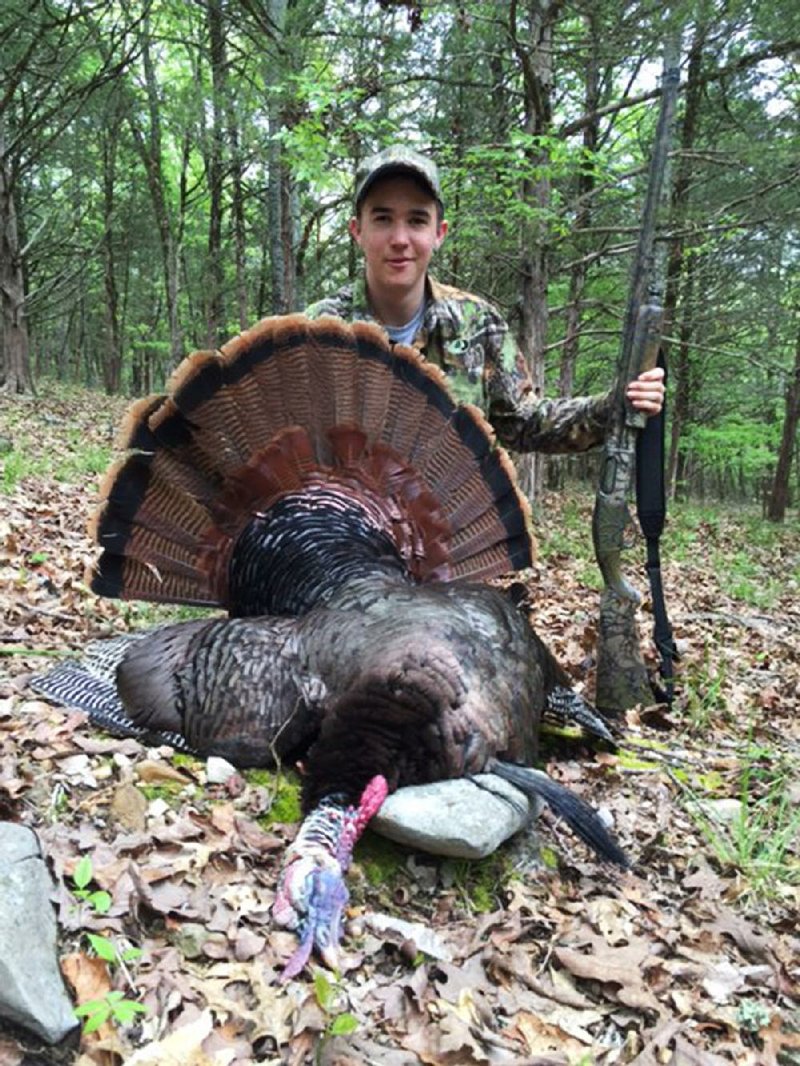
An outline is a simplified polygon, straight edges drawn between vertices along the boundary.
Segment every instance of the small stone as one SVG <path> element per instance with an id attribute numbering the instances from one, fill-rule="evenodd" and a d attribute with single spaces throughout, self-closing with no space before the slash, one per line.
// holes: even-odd
<path id="1" fill-rule="evenodd" d="M 370 825 L 377 832 L 399 843 L 438 855 L 460 858 L 478 859 L 491 854 L 500 844 L 529 823 L 532 817 L 532 805 L 526 796 L 507 782 L 490 773 L 470 778 L 455 779 L 400 789 L 387 798 Z"/>
<path id="2" fill-rule="evenodd" d="M 79 754 L 59 760 L 59 770 L 69 779 L 70 783 L 95 788 L 97 787 L 97 780 L 92 770 L 89 756 L 85 754 Z"/>
<path id="3" fill-rule="evenodd" d="M 204 946 L 209 937 L 209 932 L 205 926 L 197 923 L 184 922 L 170 939 L 186 959 L 195 959 L 202 955 Z"/>
<path id="4" fill-rule="evenodd" d="M 149 803 L 147 812 L 149 817 L 156 819 L 163 818 L 166 813 L 170 810 L 170 806 L 168 802 L 160 797 L 158 797 Z"/>
<path id="5" fill-rule="evenodd" d="M 742 814 L 742 804 L 740 800 L 733 798 L 714 800 L 704 800 L 699 804 L 702 810 L 712 819 L 719 823 L 728 825 L 741 818 Z"/>
<path id="6" fill-rule="evenodd" d="M 601 821 L 605 828 L 609 829 L 613 829 L 614 823 L 614 816 L 610 809 L 606 806 L 601 806 L 596 809 L 596 813 L 600 821 Z"/>
<path id="7" fill-rule="evenodd" d="M 237 769 L 226 760 L 220 757 L 212 756 L 208 758 L 206 765 L 206 776 L 208 784 L 224 784 L 233 776 L 237 774 Z"/>

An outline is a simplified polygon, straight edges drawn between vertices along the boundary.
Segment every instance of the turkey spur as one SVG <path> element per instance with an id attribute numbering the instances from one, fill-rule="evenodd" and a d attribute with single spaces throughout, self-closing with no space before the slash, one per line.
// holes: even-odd
<path id="1" fill-rule="evenodd" d="M 107 474 L 93 531 L 102 551 L 92 584 L 100 594 L 223 607 L 229 616 L 168 626 L 95 645 L 82 663 L 65 663 L 34 681 L 38 691 L 87 710 L 97 724 L 227 758 L 239 766 L 264 766 L 302 757 L 305 820 L 285 858 L 274 908 L 275 921 L 297 930 L 301 942 L 285 973 L 299 973 L 314 948 L 333 965 L 347 896 L 344 879 L 356 839 L 391 789 L 489 771 L 542 798 L 604 859 L 625 867 L 626 857 L 590 806 L 532 766 L 542 713 L 567 713 L 601 736 L 609 735 L 508 595 L 481 582 L 530 564 L 533 552 L 528 510 L 514 483 L 511 465 L 478 410 L 455 404 L 446 391 L 443 374 L 408 349 L 393 348 L 377 327 L 292 316 L 266 320 L 216 353 L 196 353 L 177 370 L 166 396 L 149 397 L 132 408 L 123 434 L 128 456 Z"/>

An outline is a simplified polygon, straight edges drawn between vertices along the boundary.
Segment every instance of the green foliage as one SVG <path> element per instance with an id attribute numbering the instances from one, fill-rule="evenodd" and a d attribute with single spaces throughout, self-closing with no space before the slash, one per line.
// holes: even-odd
<path id="1" fill-rule="evenodd" d="M 732 597 L 759 608 L 765 608 L 774 606 L 785 589 L 785 580 L 767 572 L 765 566 L 754 559 L 749 549 L 732 553 L 715 553 L 713 564 L 719 575 L 721 587 Z"/>
<path id="2" fill-rule="evenodd" d="M 724 694 L 726 671 L 725 660 L 715 660 L 707 641 L 701 659 L 697 664 L 692 664 L 682 673 L 681 682 L 686 708 L 693 731 L 697 733 L 710 728 L 726 710 L 727 706 Z"/>
<path id="3" fill-rule="evenodd" d="M 73 1009 L 76 1018 L 85 1019 L 82 1031 L 86 1034 L 94 1032 L 107 1022 L 122 1026 L 130 1024 L 138 1014 L 147 1013 L 147 1008 L 139 1002 L 126 998 L 122 991 L 109 990 L 104 997 L 84 1002 Z M 109 893 L 100 890 L 92 891 L 90 887 L 93 877 L 93 864 L 89 855 L 82 857 L 76 865 L 72 878 L 73 882 L 72 889 L 73 895 L 91 908 L 98 914 L 104 914 L 110 909 L 112 898 Z M 112 967 L 124 969 L 127 963 L 137 959 L 142 955 L 141 950 L 135 947 L 120 948 L 113 940 L 105 936 L 90 932 L 85 934 L 90 947 L 96 956 Z"/>
<path id="4" fill-rule="evenodd" d="M 95 1031 L 108 1021 L 121 1026 L 129 1025 L 138 1014 L 147 1013 L 147 1009 L 143 1004 L 126 998 L 123 992 L 116 990 L 110 990 L 103 999 L 88 1001 L 74 1008 L 75 1017 L 86 1019 L 82 1029 L 84 1034 L 89 1034 Z"/>
<path id="5" fill-rule="evenodd" d="M 793 767 L 770 749 L 766 749 L 749 739 L 739 755 L 740 766 L 738 788 L 739 811 L 728 821 L 715 816 L 713 808 L 704 803 L 697 789 L 705 787 L 702 781 L 682 782 L 687 798 L 687 809 L 721 865 L 738 871 L 743 879 L 746 893 L 759 897 L 770 897 L 780 893 L 782 886 L 800 885 L 800 854 L 797 849 L 800 838 L 800 811 L 791 801 L 789 785 L 793 777 Z"/>
<path id="6" fill-rule="evenodd" d="M 157 784 L 153 784 L 141 783 L 138 787 L 149 803 L 155 800 L 162 800 L 170 806 L 175 807 L 180 801 L 186 785 L 176 781 L 163 781 Z"/>
<path id="7" fill-rule="evenodd" d="M 105 472 L 111 461 L 113 453 L 112 447 L 84 441 L 80 431 L 70 430 L 67 436 L 68 454 L 54 463 L 52 474 L 57 481 L 71 482 L 83 475 L 99 475 Z"/>
<path id="8" fill-rule="evenodd" d="M 591 516 L 587 508 L 587 498 L 579 499 L 568 497 L 559 509 L 559 519 L 557 523 L 550 523 L 543 520 L 537 527 L 537 535 L 539 550 L 542 557 L 548 559 L 563 554 L 579 558 L 587 565 L 587 574 L 589 570 L 589 564 L 594 564 L 595 573 L 592 580 L 597 581 L 596 568 L 590 534 Z"/>
<path id="9" fill-rule="evenodd" d="M 756 1032 L 770 1025 L 772 1014 L 770 1008 L 760 1001 L 753 999 L 743 999 L 737 1007 L 736 1020 L 738 1025 L 747 1032 Z"/>
<path id="10" fill-rule="evenodd" d="M 325 1048 L 330 1039 L 337 1036 L 347 1036 L 357 1031 L 359 1024 L 357 1018 L 344 1007 L 346 1003 L 346 993 L 343 983 L 337 978 L 333 979 L 324 971 L 316 968 L 313 978 L 314 996 L 326 1019 L 326 1026 L 316 1049 L 315 1063 L 323 1063 Z"/>
<path id="11" fill-rule="evenodd" d="M 779 437 L 779 426 L 776 422 L 766 423 L 762 420 L 751 419 L 728 414 L 724 424 L 716 425 L 697 424 L 686 428 L 684 443 L 687 454 L 692 456 L 695 463 L 713 472 L 723 485 L 727 477 L 733 487 L 742 482 L 754 485 L 774 459 Z"/>
<path id="12" fill-rule="evenodd" d="M 177 768 L 187 768 L 193 770 L 201 768 L 203 764 L 202 760 L 195 756 L 190 754 L 180 752 L 176 752 L 172 757 L 172 764 Z"/>
<path id="13" fill-rule="evenodd" d="M 106 890 L 91 890 L 90 886 L 93 878 L 93 865 L 90 857 L 86 854 L 78 862 L 73 873 L 73 896 L 85 903 L 98 914 L 105 914 L 110 908 L 113 899 Z"/>
<path id="14" fill-rule="evenodd" d="M 97 934 L 87 933 L 86 937 L 91 947 L 99 958 L 112 965 L 117 965 L 137 959 L 143 954 L 139 948 L 131 947 L 121 950 L 111 939 Z"/>
<path id="15" fill-rule="evenodd" d="M 2 469 L 2 490 L 4 494 L 10 494 L 20 481 L 27 477 L 42 474 L 46 472 L 44 461 L 29 454 L 21 444 L 13 448 L 2 457 L 1 465 Z"/>
<path id="16" fill-rule="evenodd" d="M 215 615 L 209 612 L 209 608 L 196 607 L 188 605 L 165 605 L 145 602 L 127 601 L 121 605 L 121 614 L 127 625 L 131 628 L 143 628 L 166 623 L 175 623 L 200 619 L 212 619 Z"/>
<path id="17" fill-rule="evenodd" d="M 464 906 L 474 913 L 488 913 L 503 905 L 502 893 L 511 877 L 512 871 L 510 862 L 505 852 L 499 851 L 479 860 L 451 860 L 447 865 L 447 869 L 452 873 L 454 885 Z"/>
<path id="18" fill-rule="evenodd" d="M 3 494 L 10 494 L 23 479 L 31 477 L 53 477 L 58 481 L 71 482 L 85 474 L 100 474 L 108 467 L 112 456 L 112 448 L 84 441 L 79 430 L 70 430 L 64 442 L 64 450 L 50 453 L 41 453 L 30 438 L 24 435 L 19 438 L 12 449 L 0 459 L 0 486 Z"/>

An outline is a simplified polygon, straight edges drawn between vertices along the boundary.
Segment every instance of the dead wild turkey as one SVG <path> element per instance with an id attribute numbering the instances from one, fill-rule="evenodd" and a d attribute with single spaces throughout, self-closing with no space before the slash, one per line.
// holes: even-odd
<path id="1" fill-rule="evenodd" d="M 533 547 L 527 506 L 516 489 L 511 466 L 479 412 L 451 401 L 441 373 L 409 349 L 393 348 L 376 326 L 291 316 L 266 320 L 216 352 L 195 353 L 178 368 L 165 395 L 150 397 L 133 406 L 122 434 L 129 454 L 107 474 L 93 532 L 102 552 L 91 585 L 101 595 L 223 607 L 231 616 L 167 626 L 97 644 L 80 664 L 66 663 L 34 681 L 40 692 L 88 710 L 94 721 L 116 731 L 166 740 L 202 754 L 221 754 L 239 766 L 266 765 L 303 757 L 305 821 L 285 860 L 274 908 L 275 920 L 297 930 L 301 943 L 286 972 L 299 973 L 314 948 L 333 964 L 347 892 L 343 881 L 356 839 L 387 793 L 397 787 L 491 771 L 547 801 L 602 858 L 626 866 L 626 857 L 589 806 L 540 771 L 532 769 L 542 713 L 570 713 L 602 736 L 605 728 L 569 686 L 569 680 L 507 593 L 477 582 L 530 565 Z"/>

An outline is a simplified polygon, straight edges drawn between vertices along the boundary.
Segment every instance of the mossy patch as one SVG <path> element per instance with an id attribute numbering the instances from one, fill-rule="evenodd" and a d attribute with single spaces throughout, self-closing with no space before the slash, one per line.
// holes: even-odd
<path id="1" fill-rule="evenodd" d="M 512 868 L 509 858 L 503 850 L 499 850 L 479 860 L 450 860 L 448 866 L 453 878 L 453 883 L 459 892 L 464 905 L 473 913 L 486 913 L 496 910 L 503 902 L 501 895 L 512 875 Z"/>
<path id="2" fill-rule="evenodd" d="M 356 848 L 355 857 L 370 885 L 380 887 L 393 882 L 404 869 L 409 852 L 403 846 L 368 830 L 359 841 Z"/>
<path id="3" fill-rule="evenodd" d="M 553 848 L 545 844 L 541 844 L 539 852 L 539 859 L 546 868 L 550 870 L 557 870 L 559 865 L 559 859 L 558 854 Z"/>
<path id="4" fill-rule="evenodd" d="M 153 784 L 138 783 L 137 786 L 149 803 L 160 798 L 171 806 L 175 806 L 186 786 L 178 782 L 162 782 L 157 785 Z"/>
<path id="5" fill-rule="evenodd" d="M 174 767 L 179 768 L 185 767 L 194 770 L 201 768 L 203 762 L 191 754 L 177 752 L 172 757 L 172 763 Z"/>
<path id="6" fill-rule="evenodd" d="M 271 799 L 269 810 L 259 818 L 259 823 L 264 827 L 269 827 L 277 823 L 298 823 L 302 818 L 301 795 L 301 784 L 298 776 L 293 771 L 272 771 L 264 769 L 245 770 L 243 775 L 248 784 L 266 789 Z"/>

